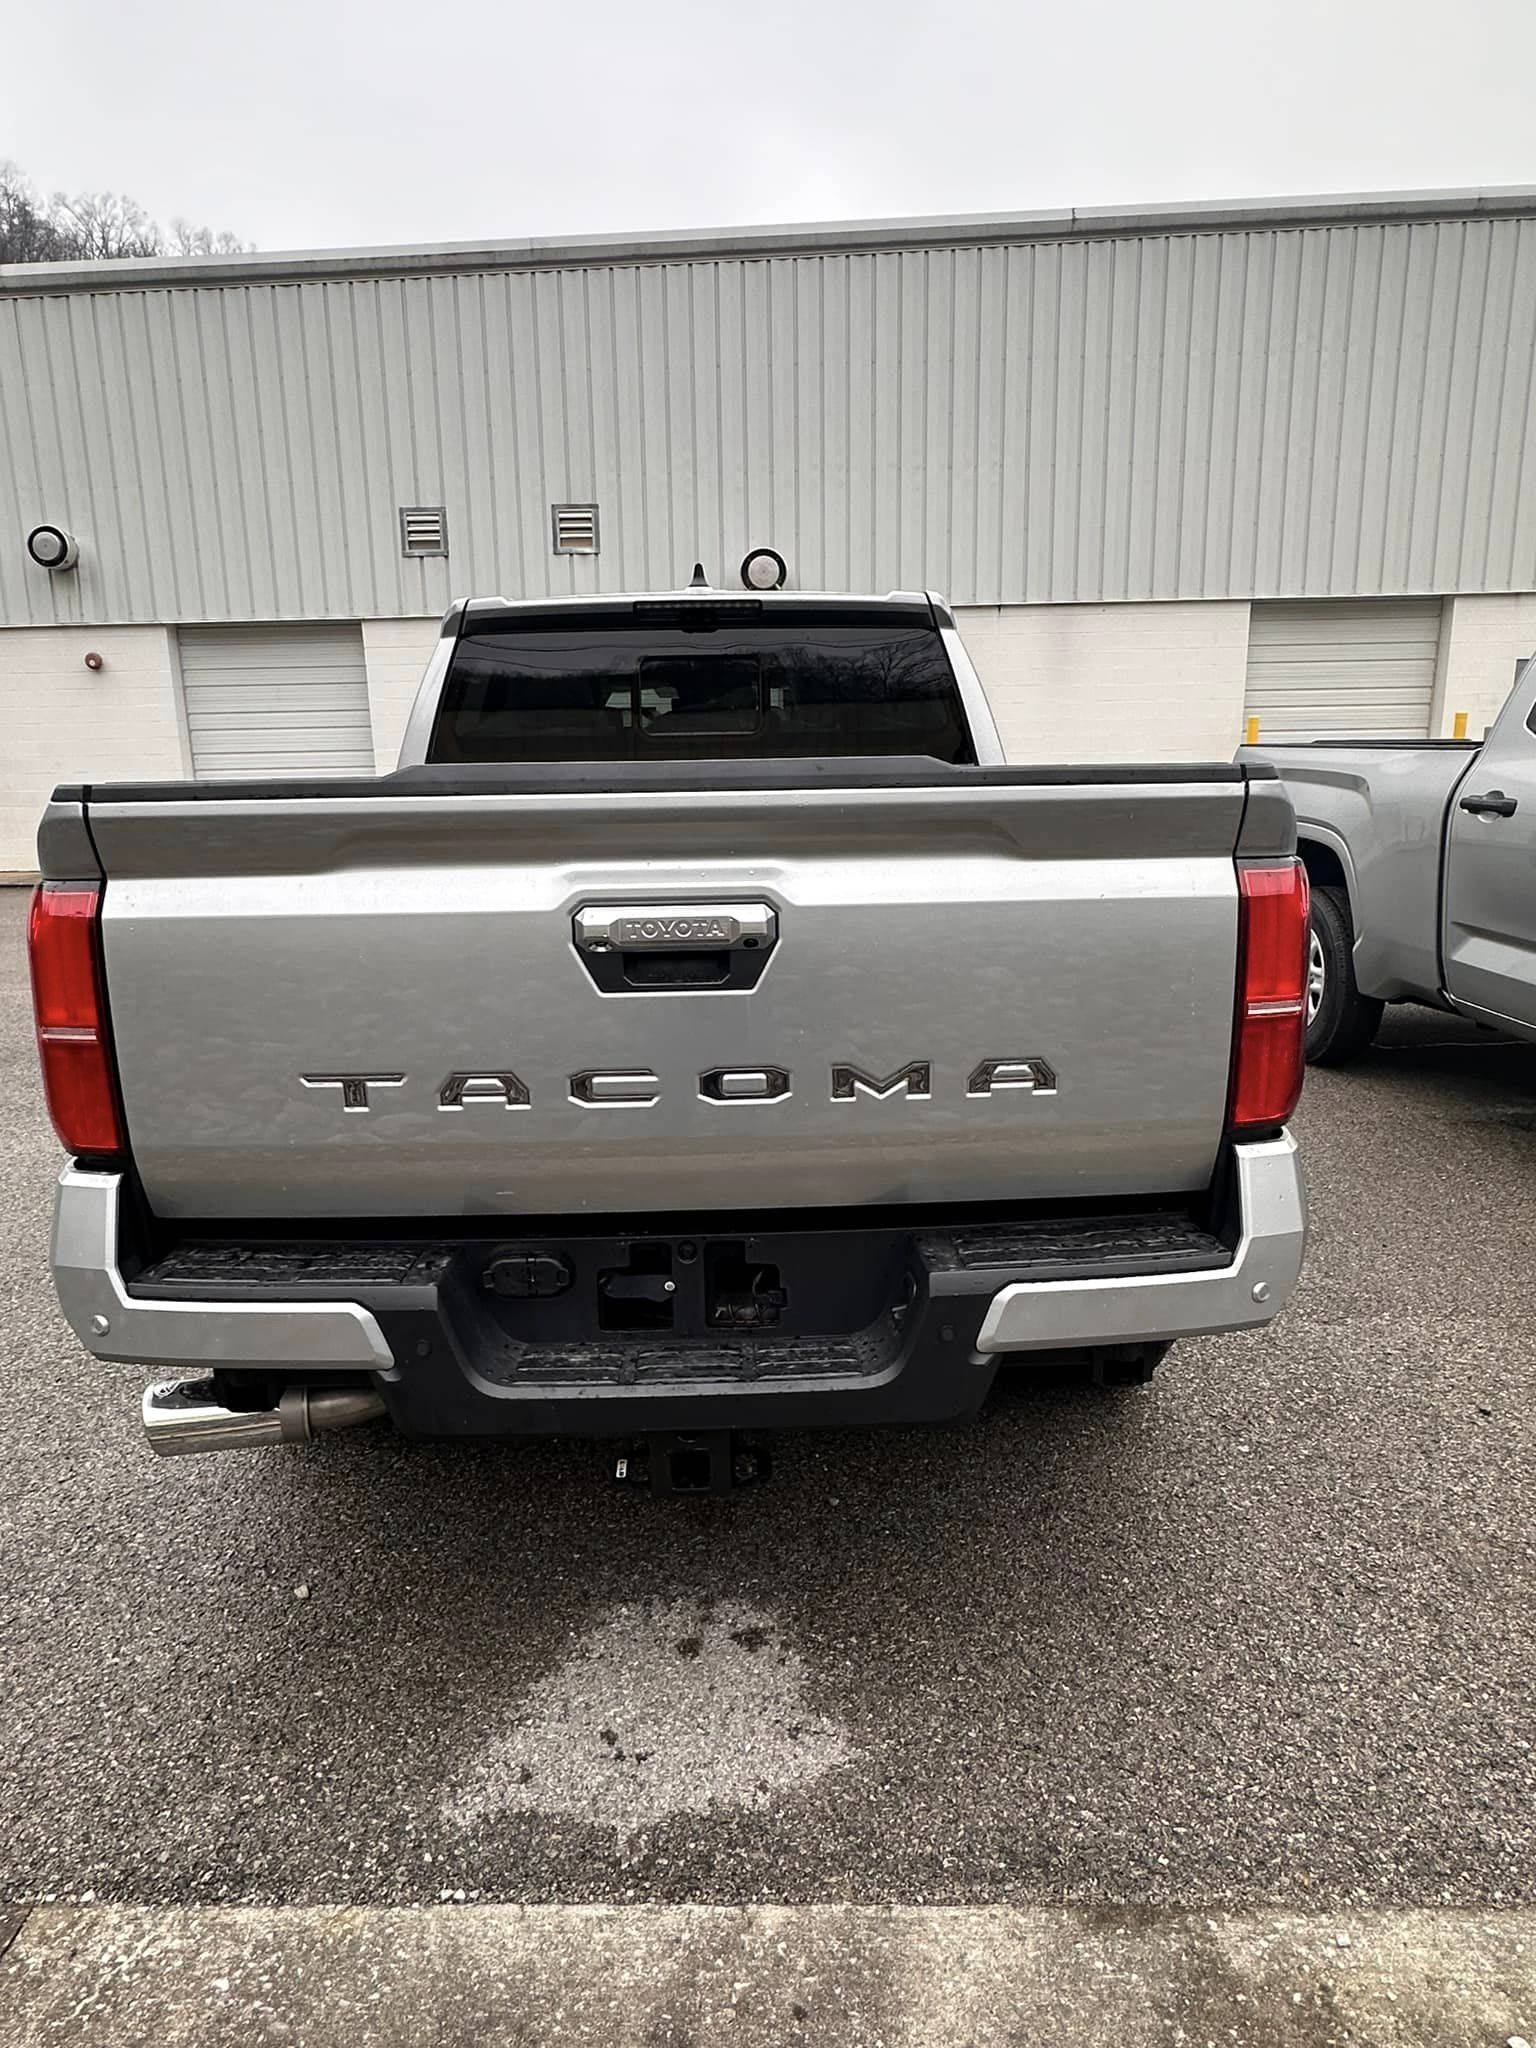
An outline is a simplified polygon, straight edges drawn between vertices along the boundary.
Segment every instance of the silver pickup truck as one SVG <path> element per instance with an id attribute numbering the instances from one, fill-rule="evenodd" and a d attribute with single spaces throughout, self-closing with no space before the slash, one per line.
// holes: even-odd
<path id="1" fill-rule="evenodd" d="M 1300 1090 L 1306 899 L 1289 802 L 1267 765 L 1009 768 L 948 610 L 935 598 L 728 597 L 693 591 L 650 598 L 454 605 L 423 681 L 398 772 L 376 780 L 62 787 L 43 820 L 32 946 L 42 1067 L 68 1163 L 58 1188 L 52 1264 L 65 1316 L 96 1356 L 190 1377 L 149 1389 L 149 1440 L 166 1453 L 291 1440 L 381 1414 L 417 1436 L 565 1433 L 642 1439 L 654 1485 L 719 1487 L 752 1471 L 733 1432 L 807 1424 L 930 1423 L 975 1415 L 1002 1364 L 1072 1350 L 1101 1378 L 1138 1383 L 1177 1336 L 1267 1323 L 1290 1295 L 1304 1248 L 1303 1189 L 1287 1121 Z"/>
<path id="2" fill-rule="evenodd" d="M 1284 779 L 1297 813 L 1298 847 L 1312 881 L 1307 1053 L 1316 1063 L 1342 1063 L 1371 1043 L 1386 1003 L 1408 1001 L 1456 1011 L 1507 1034 L 1536 1039 L 1536 659 L 1524 664 L 1509 699 L 1484 742 L 1332 740 L 1307 745 L 1243 748 L 1239 760 L 1272 764 Z"/>

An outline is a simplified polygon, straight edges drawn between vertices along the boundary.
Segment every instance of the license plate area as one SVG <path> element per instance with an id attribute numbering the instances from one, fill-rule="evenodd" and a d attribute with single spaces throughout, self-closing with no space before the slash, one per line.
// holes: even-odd
<path id="1" fill-rule="evenodd" d="M 618 1237 L 516 1240 L 462 1253 L 461 1277 L 499 1328 L 518 1342 L 560 1344 L 603 1335 L 659 1338 L 672 1343 L 717 1344 L 722 1336 L 837 1335 L 859 1331 L 917 1298 L 922 1272 L 911 1234 L 899 1231 L 767 1233 L 737 1232 Z"/>

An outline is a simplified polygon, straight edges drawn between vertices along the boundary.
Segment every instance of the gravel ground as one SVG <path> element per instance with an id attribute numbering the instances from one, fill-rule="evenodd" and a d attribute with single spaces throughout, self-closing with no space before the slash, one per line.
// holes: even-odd
<path id="1" fill-rule="evenodd" d="M 593 1446 L 419 1447 L 367 1430 L 298 1452 L 155 1463 L 137 1441 L 137 1377 L 86 1360 L 55 1313 L 45 1260 L 55 1149 L 38 1102 L 20 948 L 23 894 L 0 891 L 0 1245 L 0 1387 L 10 1415 L 0 1455 L 0 1897 L 168 1902 L 641 1900 L 1402 1905 L 1536 1901 L 1532 1353 L 1529 1295 L 1536 1056 L 1423 1012 L 1399 1013 L 1362 1066 L 1312 1078 L 1301 1121 L 1316 1235 L 1300 1296 L 1272 1332 L 1182 1345 L 1149 1395 L 1099 1396 L 1021 1378 L 970 1431 L 782 1439 L 772 1487 L 734 1502 L 661 1503 L 613 1492 Z"/>

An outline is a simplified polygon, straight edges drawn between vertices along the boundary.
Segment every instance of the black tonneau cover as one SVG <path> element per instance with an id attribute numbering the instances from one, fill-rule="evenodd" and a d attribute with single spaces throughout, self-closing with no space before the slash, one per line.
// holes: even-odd
<path id="1" fill-rule="evenodd" d="M 960 787 L 1054 787 L 1151 784 L 1235 783 L 1277 780 L 1278 770 L 1265 761 L 1013 766 L 947 764 L 928 757 L 849 758 L 833 757 L 774 761 L 551 763 L 418 766 L 370 778 L 305 777 L 252 780 L 125 782 L 58 786 L 52 796 L 55 803 L 152 803 L 283 801 L 508 795 L 574 795 L 708 791 L 774 791 L 813 787 L 881 788 Z"/>

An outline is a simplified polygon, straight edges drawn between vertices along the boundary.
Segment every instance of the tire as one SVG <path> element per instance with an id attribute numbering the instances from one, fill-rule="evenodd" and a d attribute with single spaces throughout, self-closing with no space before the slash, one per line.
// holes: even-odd
<path id="1" fill-rule="evenodd" d="M 1375 1037 L 1385 1007 L 1380 1000 L 1362 996 L 1356 983 L 1352 958 L 1353 930 L 1346 893 L 1337 887 L 1319 886 L 1312 891 L 1307 994 L 1308 1011 L 1305 1047 L 1307 1062 L 1320 1066 L 1344 1064 L 1364 1051 Z"/>

